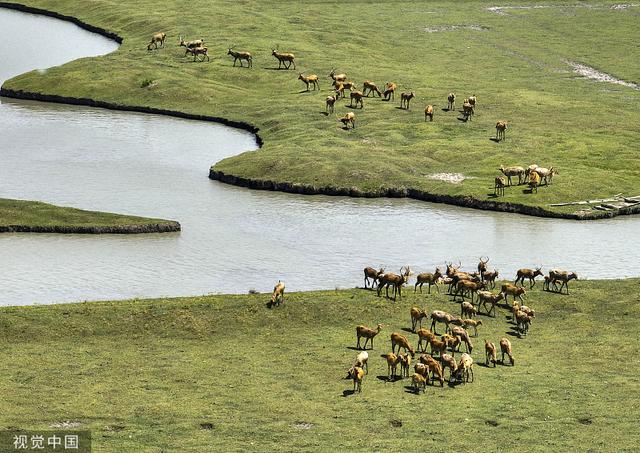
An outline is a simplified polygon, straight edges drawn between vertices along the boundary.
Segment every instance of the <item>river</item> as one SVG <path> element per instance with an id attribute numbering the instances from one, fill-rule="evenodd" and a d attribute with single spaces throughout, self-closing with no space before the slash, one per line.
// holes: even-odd
<path id="1" fill-rule="evenodd" d="M 125 298 L 270 291 L 278 278 L 286 282 L 288 291 L 362 286 L 364 265 L 381 266 L 394 271 L 407 264 L 417 271 L 431 271 L 446 260 L 463 262 L 463 268 L 473 269 L 481 255 L 490 256 L 489 266 L 510 277 L 522 266 L 564 267 L 590 279 L 640 276 L 640 219 L 624 217 L 608 220 L 581 222 L 480 211 L 403 199 L 352 199 L 344 197 L 308 196 L 249 190 L 208 180 L 209 165 L 223 158 L 257 147 L 252 134 L 215 124 L 173 118 L 2 98 L 0 102 L 0 197 L 38 200 L 66 206 L 178 220 L 183 227 L 181 233 L 128 235 L 0 234 L 0 305 L 21 305 Z M 117 44 L 64 21 L 0 9 L 0 81 L 33 69 L 51 67 L 78 58 L 105 54 L 117 50 Z M 26 35 L 32 37 L 26 45 L 20 38 Z"/>

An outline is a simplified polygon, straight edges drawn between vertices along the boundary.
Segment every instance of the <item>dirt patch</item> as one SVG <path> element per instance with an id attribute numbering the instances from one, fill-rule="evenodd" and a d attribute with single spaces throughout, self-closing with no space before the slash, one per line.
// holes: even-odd
<path id="1" fill-rule="evenodd" d="M 463 30 L 482 31 L 489 31 L 489 28 L 485 26 L 474 24 L 467 25 L 448 25 L 429 27 L 427 27 L 423 30 L 428 33 L 433 33 L 455 31 Z"/>
<path id="2" fill-rule="evenodd" d="M 599 82 L 604 82 L 616 84 L 632 88 L 636 90 L 640 90 L 640 84 L 624 81 L 608 74 L 597 70 L 596 69 L 573 61 L 565 60 L 565 63 L 571 66 L 575 72 L 584 77 L 595 80 Z"/>
<path id="3" fill-rule="evenodd" d="M 390 420 L 390 425 L 395 428 L 399 428 L 402 427 L 403 424 L 402 421 L 393 419 L 394 420 Z"/>
<path id="4" fill-rule="evenodd" d="M 199 425 L 200 429 L 205 430 L 213 430 L 213 426 L 214 427 L 212 423 L 202 423 Z"/>
<path id="5" fill-rule="evenodd" d="M 306 430 L 310 429 L 314 427 L 314 424 L 308 422 L 300 421 L 299 421 L 294 424 L 295 429 L 296 428 L 299 429 Z"/>
<path id="6" fill-rule="evenodd" d="M 427 175 L 426 176 L 428 179 L 437 180 L 448 182 L 454 184 L 459 184 L 465 180 L 470 178 L 460 173 L 436 173 Z"/>
<path id="7" fill-rule="evenodd" d="M 607 7 L 605 6 L 600 6 L 584 4 L 579 4 L 575 5 L 539 5 L 517 6 L 495 6 L 487 7 L 486 10 L 493 13 L 503 15 L 507 15 L 506 10 L 527 10 L 540 9 L 555 8 L 594 9 L 602 9 Z M 608 9 L 623 10 L 639 6 L 638 4 L 614 4 Z"/>
<path id="8" fill-rule="evenodd" d="M 56 422 L 50 425 L 50 428 L 59 429 L 68 429 L 81 427 L 82 423 L 78 421 L 71 421 L 67 420 L 67 421 Z"/>
<path id="9" fill-rule="evenodd" d="M 625 10 L 630 8 L 640 6 L 637 4 L 615 4 L 610 7 L 610 9 L 619 10 Z"/>

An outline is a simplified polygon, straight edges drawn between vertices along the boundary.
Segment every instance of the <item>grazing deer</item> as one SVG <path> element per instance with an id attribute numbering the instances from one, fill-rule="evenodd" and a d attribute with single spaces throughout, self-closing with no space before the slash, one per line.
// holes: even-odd
<path id="1" fill-rule="evenodd" d="M 465 99 L 463 103 L 463 116 L 465 121 L 471 120 L 472 115 L 473 117 L 474 111 L 474 107 L 470 102 L 469 104 L 468 99 Z"/>
<path id="2" fill-rule="evenodd" d="M 241 67 L 243 67 L 243 60 L 246 60 L 248 63 L 248 67 L 251 68 L 252 66 L 252 57 L 251 53 L 247 52 L 234 51 L 231 47 L 230 49 L 229 47 L 227 55 L 231 55 L 234 59 L 234 65 L 233 63 L 234 68 L 236 65 L 236 61 L 240 62 Z"/>
<path id="3" fill-rule="evenodd" d="M 279 63 L 278 70 L 283 66 L 287 69 L 289 69 L 293 63 L 293 69 L 296 69 L 295 61 L 295 57 L 293 53 L 281 53 L 274 49 L 272 49 L 272 55 L 278 59 Z"/>
<path id="4" fill-rule="evenodd" d="M 318 80 L 318 76 L 314 74 L 311 74 L 307 76 L 304 76 L 303 73 L 300 73 L 298 79 L 298 80 L 302 80 L 305 83 L 306 87 L 306 91 L 310 91 L 309 87 L 310 83 L 313 87 L 314 91 L 317 89 L 320 90 Z"/>
<path id="5" fill-rule="evenodd" d="M 329 77 L 332 79 L 335 85 L 335 82 L 342 82 L 346 81 L 347 77 L 346 74 L 335 74 L 335 68 L 330 72 Z"/>
<path id="6" fill-rule="evenodd" d="M 162 32 L 157 33 L 153 34 L 150 42 L 147 47 L 147 50 L 150 51 L 153 44 L 154 48 L 154 49 L 158 49 L 158 42 L 162 48 L 166 37 L 166 33 Z"/>
<path id="7" fill-rule="evenodd" d="M 275 286 L 271 297 L 271 302 L 272 306 L 277 306 L 284 302 L 284 299 L 285 285 L 283 282 L 279 281 L 278 282 Z"/>
<path id="8" fill-rule="evenodd" d="M 404 265 L 400 270 L 400 275 L 393 273 L 385 273 L 379 277 L 379 282 L 377 292 L 379 297 L 383 286 L 386 286 L 386 297 L 389 298 L 388 289 L 389 291 L 389 286 L 393 285 L 393 300 L 396 301 L 396 294 L 399 294 L 402 298 L 401 290 L 403 285 L 408 281 L 409 277 L 412 273 L 410 268 L 408 265 L 405 269 Z"/>
<path id="9" fill-rule="evenodd" d="M 498 121 L 496 124 L 496 139 L 497 141 L 504 140 L 505 138 L 505 134 L 507 127 L 507 123 L 504 121 Z"/>
<path id="10" fill-rule="evenodd" d="M 395 93 L 397 86 L 397 84 L 392 82 L 387 82 L 385 85 L 385 90 L 383 94 L 384 99 L 388 101 L 392 99 L 395 100 Z"/>
<path id="11" fill-rule="evenodd" d="M 504 196 L 505 194 L 505 188 L 507 185 L 507 179 L 504 177 L 495 177 L 494 180 L 494 196 L 500 196 L 500 195 Z"/>
<path id="12" fill-rule="evenodd" d="M 431 123 L 433 121 L 434 109 L 432 105 L 427 105 L 424 112 L 425 114 L 425 122 L 427 121 L 427 117 L 429 117 Z"/>
<path id="13" fill-rule="evenodd" d="M 535 280 L 536 276 L 542 276 L 541 266 L 535 269 L 536 270 L 525 268 L 519 269 L 517 272 L 516 279 L 514 283 L 516 286 L 520 282 L 524 287 L 524 280 L 525 278 L 529 279 L 530 285 L 530 290 L 535 284 Z"/>
<path id="14" fill-rule="evenodd" d="M 359 103 L 362 110 L 363 106 L 363 93 L 360 91 L 352 91 L 350 94 L 350 105 L 349 105 L 351 108 L 357 108 L 357 107 Z M 356 103 L 354 107 L 352 104 L 354 100 L 354 98 Z"/>
<path id="15" fill-rule="evenodd" d="M 448 111 L 450 111 L 454 110 L 455 98 L 456 97 L 454 93 L 452 92 L 451 94 L 450 92 L 447 98 L 448 102 Z"/>
<path id="16" fill-rule="evenodd" d="M 345 114 L 345 116 L 339 119 L 343 124 L 344 127 L 348 129 L 348 125 L 351 124 L 353 129 L 355 129 L 355 113 L 351 112 L 349 112 Z"/>
<path id="17" fill-rule="evenodd" d="M 374 284 L 375 285 L 378 280 L 378 279 L 384 272 L 384 268 L 380 268 L 379 270 L 369 267 L 365 267 L 367 268 L 364 268 L 364 279 L 365 289 L 368 288 L 369 280 L 369 279 L 373 279 L 372 288 Z"/>
<path id="18" fill-rule="evenodd" d="M 410 313 L 412 324 L 412 332 L 416 333 L 416 328 L 419 324 L 421 328 L 422 320 L 422 319 L 428 317 L 426 310 L 427 309 L 423 310 L 418 307 L 412 307 L 410 311 Z"/>
<path id="19" fill-rule="evenodd" d="M 364 93 L 367 98 L 372 92 L 377 94 L 380 98 L 382 95 L 381 91 L 378 88 L 376 84 L 368 80 L 367 80 L 363 82 L 363 95 Z"/>
<path id="20" fill-rule="evenodd" d="M 208 54 L 208 48 L 206 47 L 202 47 L 188 48 L 187 46 L 185 55 L 190 54 L 194 56 L 194 60 L 192 61 L 196 61 L 197 58 L 200 54 L 202 57 L 200 61 L 204 61 L 204 60 L 206 56 L 207 61 L 210 61 Z"/>
<path id="21" fill-rule="evenodd" d="M 403 92 L 402 94 L 401 92 L 401 106 L 399 107 L 403 108 L 405 105 L 407 110 L 409 110 L 409 104 L 411 100 L 415 97 L 415 93 L 411 92 L 407 93 Z"/>
<path id="22" fill-rule="evenodd" d="M 408 341 L 407 337 L 397 332 L 395 332 L 390 335 L 392 346 L 392 352 L 395 353 L 396 345 L 398 348 L 398 355 L 400 352 L 401 347 L 411 354 L 411 358 L 415 356 L 415 352 Z"/>

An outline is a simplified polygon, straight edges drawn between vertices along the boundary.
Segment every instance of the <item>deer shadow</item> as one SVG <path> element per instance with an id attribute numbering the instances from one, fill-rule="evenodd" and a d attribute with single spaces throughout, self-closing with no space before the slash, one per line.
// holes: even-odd
<path id="1" fill-rule="evenodd" d="M 455 109 L 443 108 L 442 107 L 441 111 L 446 112 L 452 111 Z"/>
<path id="2" fill-rule="evenodd" d="M 352 346 L 346 346 L 347 349 L 355 351 L 363 351 L 372 350 L 371 348 L 367 349 L 360 348 Z"/>
<path id="3" fill-rule="evenodd" d="M 512 327 L 513 330 L 510 330 L 506 332 L 504 332 L 508 335 L 519 338 L 521 337 L 519 333 L 516 329 Z"/>
<path id="4" fill-rule="evenodd" d="M 498 198 L 501 196 L 499 195 L 498 194 L 489 192 L 488 194 L 487 192 L 487 197 L 493 199 Z"/>
<path id="5" fill-rule="evenodd" d="M 407 110 L 407 111 L 410 109 L 406 108 L 405 108 L 401 106 L 396 106 L 396 109 L 403 110 Z"/>
<path id="6" fill-rule="evenodd" d="M 286 68 L 280 67 L 282 68 L 269 67 L 265 67 L 262 69 L 268 70 L 272 70 L 276 71 L 283 70 L 287 70 L 290 68 Z"/>
<path id="7" fill-rule="evenodd" d="M 527 188 L 529 189 L 523 189 L 522 192 L 524 194 L 532 194 L 534 193 L 533 189 L 531 188 Z M 535 192 L 536 194 L 537 192 L 537 191 Z"/>
<path id="8" fill-rule="evenodd" d="M 406 327 L 402 327 L 401 330 L 402 330 L 409 333 L 416 333 L 410 328 Z"/>
<path id="9" fill-rule="evenodd" d="M 377 378 L 377 379 L 386 383 L 386 382 L 390 382 L 392 383 L 403 379 L 400 376 L 394 375 L 390 378 L 386 375 L 379 375 L 375 377 Z"/>
<path id="10" fill-rule="evenodd" d="M 404 387 L 405 393 L 408 393 L 416 395 L 423 393 L 419 386 L 417 389 L 412 385 L 405 385 Z"/>
<path id="11" fill-rule="evenodd" d="M 318 112 L 321 114 L 328 117 L 330 114 L 329 112 L 325 111 L 320 111 L 322 112 Z M 360 287 L 359 289 L 361 289 Z"/>
<path id="12" fill-rule="evenodd" d="M 492 141 L 494 142 L 499 143 L 501 142 L 501 140 L 495 137 L 491 137 L 491 138 L 488 139 Z"/>
<path id="13" fill-rule="evenodd" d="M 345 390 L 342 393 L 342 395 L 343 397 L 347 397 L 355 394 L 357 392 L 354 390 Z"/>
<path id="14" fill-rule="evenodd" d="M 465 123 L 469 121 L 469 117 L 468 116 L 466 117 L 457 117 L 457 120 L 462 122 L 466 122 Z"/>

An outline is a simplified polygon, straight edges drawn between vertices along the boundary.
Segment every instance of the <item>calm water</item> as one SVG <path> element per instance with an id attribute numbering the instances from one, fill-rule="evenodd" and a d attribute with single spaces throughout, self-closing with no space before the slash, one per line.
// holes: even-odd
<path id="1" fill-rule="evenodd" d="M 290 290 L 348 287 L 362 284 L 362 267 L 385 265 L 392 270 L 409 263 L 415 270 L 430 270 L 448 260 L 461 260 L 466 267 L 474 267 L 480 255 L 490 255 L 490 263 L 511 277 L 517 267 L 538 265 L 569 268 L 586 277 L 620 277 L 615 269 L 625 268 L 625 276 L 640 276 L 640 219 L 629 218 L 583 223 L 477 211 L 407 200 L 372 200 L 257 192 L 225 185 L 207 179 L 209 166 L 222 158 L 255 148 L 255 140 L 250 134 L 215 125 L 147 115 L 2 99 L 0 106 L 0 197 L 33 199 L 82 208 L 175 219 L 182 223 L 182 233 L 124 236 L 0 234 L 0 305 L 12 305 L 136 297 L 193 295 L 222 292 L 270 291 L 278 279 L 284 280 Z M 0 9 L 0 81 L 38 66 L 48 67 L 80 57 L 104 54 L 116 49 L 116 44 L 64 22 Z M 27 33 L 33 37 L 29 53 L 13 38 Z"/>

